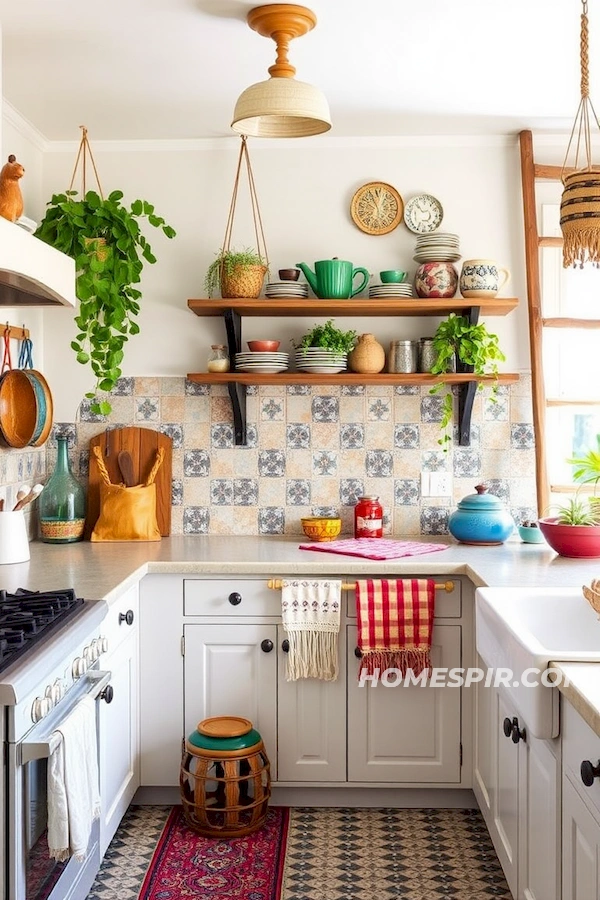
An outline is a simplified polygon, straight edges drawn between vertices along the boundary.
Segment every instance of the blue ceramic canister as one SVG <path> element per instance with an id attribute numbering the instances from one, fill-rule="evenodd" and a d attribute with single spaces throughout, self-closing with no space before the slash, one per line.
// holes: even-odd
<path id="1" fill-rule="evenodd" d="M 457 508 L 450 516 L 448 522 L 448 530 L 453 537 L 462 543 L 484 545 L 494 545 L 503 543 L 512 533 L 514 526 L 514 521 L 499 498 L 487 493 L 487 488 L 483 485 L 475 485 L 476 493 L 467 496 L 457 503 Z"/>

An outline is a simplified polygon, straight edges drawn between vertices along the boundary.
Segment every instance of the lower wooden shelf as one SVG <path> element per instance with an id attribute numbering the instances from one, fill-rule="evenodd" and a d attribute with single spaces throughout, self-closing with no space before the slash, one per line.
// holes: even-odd
<path id="1" fill-rule="evenodd" d="M 186 376 L 189 381 L 206 384 L 223 384 L 236 383 L 244 385 L 328 384 L 363 385 L 385 384 L 390 385 L 432 385 L 437 383 L 454 384 L 463 384 L 471 382 L 493 383 L 496 379 L 492 376 L 476 376 L 471 373 L 436 375 L 418 373 L 410 374 L 382 373 L 369 375 L 345 372 L 337 374 L 312 374 L 294 371 L 274 374 L 245 373 L 241 372 L 217 373 L 191 373 Z M 501 384 L 516 383 L 520 377 L 518 373 L 500 373 L 496 381 Z"/>

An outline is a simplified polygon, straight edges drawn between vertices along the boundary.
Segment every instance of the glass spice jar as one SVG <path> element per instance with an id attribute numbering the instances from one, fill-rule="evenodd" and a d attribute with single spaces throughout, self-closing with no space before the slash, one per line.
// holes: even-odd
<path id="1" fill-rule="evenodd" d="M 225 345 L 211 345 L 211 353 L 208 359 L 207 366 L 208 372 L 219 373 L 225 373 L 229 371 L 230 367 L 230 362 Z"/>
<path id="2" fill-rule="evenodd" d="M 354 510 L 354 534 L 355 538 L 375 538 L 383 536 L 383 508 L 379 500 L 378 496 L 364 496 L 359 498 Z"/>

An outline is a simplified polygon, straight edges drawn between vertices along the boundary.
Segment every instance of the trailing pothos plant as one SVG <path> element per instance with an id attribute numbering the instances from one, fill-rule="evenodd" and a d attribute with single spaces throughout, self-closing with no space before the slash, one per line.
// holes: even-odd
<path id="1" fill-rule="evenodd" d="M 150 226 L 161 229 L 167 238 L 173 238 L 176 233 L 147 201 L 137 199 L 128 207 L 122 204 L 123 192 L 114 191 L 104 198 L 91 189 L 80 198 L 77 192 L 71 190 L 53 195 L 45 215 L 34 235 L 73 258 L 76 265 L 76 293 L 81 303 L 75 320 L 79 333 L 71 344 L 79 363 L 90 366 L 96 378 L 95 388 L 84 396 L 91 400 L 91 412 L 107 415 L 112 411 L 109 401 L 98 394 L 111 392 L 120 376 L 125 344 L 130 336 L 139 333 L 139 325 L 134 321 L 140 310 L 141 293 L 136 286 L 140 281 L 144 262 L 153 264 L 157 261 L 150 245 L 140 228 L 140 220 L 145 220 Z"/>
<path id="2" fill-rule="evenodd" d="M 451 313 L 448 318 L 440 323 L 433 337 L 433 347 L 437 355 L 436 361 L 431 370 L 432 374 L 443 375 L 454 370 L 455 365 L 460 370 L 471 366 L 474 375 L 492 375 L 497 379 L 492 382 L 490 399 L 496 403 L 498 362 L 505 360 L 505 355 L 500 349 L 497 335 L 489 332 L 483 323 L 471 324 L 466 316 L 461 316 Z M 453 397 L 451 389 L 442 381 L 430 389 L 430 393 L 435 394 L 446 387 L 446 392 L 443 399 L 441 427 L 443 433 L 438 442 L 446 450 L 451 438 L 451 427 L 453 415 Z M 479 389 L 483 386 L 480 382 Z"/>

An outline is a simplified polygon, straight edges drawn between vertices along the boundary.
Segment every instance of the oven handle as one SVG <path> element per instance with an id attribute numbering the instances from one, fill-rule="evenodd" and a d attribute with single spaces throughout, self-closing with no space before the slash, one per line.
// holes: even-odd
<path id="1" fill-rule="evenodd" d="M 25 740 L 18 745 L 20 756 L 19 765 L 24 765 L 35 760 L 49 758 L 62 741 L 62 734 L 56 730 L 54 725 L 53 730 L 43 738 L 31 741 Z M 103 690 L 109 683 L 113 673 L 109 671 L 88 670 L 85 677 L 93 679 L 90 689 L 80 693 L 69 707 L 73 708 L 79 700 L 86 696 L 96 700 Z"/>

